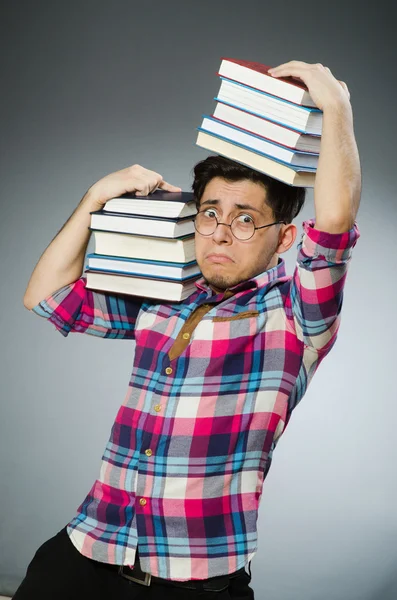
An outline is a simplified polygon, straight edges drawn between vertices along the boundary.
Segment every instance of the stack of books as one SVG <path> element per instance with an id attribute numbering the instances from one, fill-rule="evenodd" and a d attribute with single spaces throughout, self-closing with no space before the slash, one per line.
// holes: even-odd
<path id="1" fill-rule="evenodd" d="M 313 188 L 319 156 L 322 128 L 322 111 L 316 107 L 305 85 L 293 78 L 275 78 L 268 74 L 269 67 L 255 62 L 223 58 L 218 74 L 222 82 L 216 99 L 217 104 L 212 116 L 204 115 L 202 125 L 198 129 L 197 145 L 229 158 L 291 185 Z"/>
<path id="2" fill-rule="evenodd" d="M 133 194 L 127 194 L 109 200 L 102 209 L 91 213 L 91 230 L 93 234 L 95 249 L 94 253 L 88 254 L 85 272 L 87 279 L 87 288 L 117 293 L 175 301 L 179 301 L 189 296 L 195 289 L 194 283 L 201 274 L 195 258 L 194 235 L 194 218 L 196 210 L 193 194 L 186 192 L 168 192 L 157 190 L 147 196 L 137 197 Z"/>

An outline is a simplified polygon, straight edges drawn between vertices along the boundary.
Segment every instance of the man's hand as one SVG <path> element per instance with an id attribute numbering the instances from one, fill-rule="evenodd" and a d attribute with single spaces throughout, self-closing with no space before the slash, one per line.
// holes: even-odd
<path id="1" fill-rule="evenodd" d="M 98 181 L 89 189 L 82 202 L 92 204 L 92 210 L 96 209 L 100 210 L 109 199 L 117 197 L 127 192 L 136 193 L 137 196 L 143 196 L 149 194 L 158 188 L 172 192 L 178 192 L 182 189 L 164 181 L 162 175 L 136 164 L 108 175 Z"/>
<path id="2" fill-rule="evenodd" d="M 323 111 L 327 111 L 328 107 L 333 108 L 340 106 L 346 106 L 349 104 L 350 94 L 346 83 L 335 78 L 328 67 L 324 67 L 321 63 L 311 64 L 299 61 L 291 61 L 268 70 L 269 74 L 275 77 L 292 77 L 301 80 L 307 87 L 311 97 L 318 108 Z"/>
<path id="3" fill-rule="evenodd" d="M 31 309 L 40 301 L 60 288 L 77 280 L 81 275 L 83 269 L 85 255 L 90 235 L 91 212 L 102 209 L 104 204 L 110 199 L 121 195 L 127 192 L 134 192 L 138 195 L 146 195 L 158 188 L 169 191 L 178 192 L 182 189 L 164 181 L 161 175 L 137 165 L 126 168 L 110 174 L 99 180 L 87 191 L 74 212 L 43 253 L 33 272 L 24 296 L 24 304 L 26 308 Z"/>
<path id="4" fill-rule="evenodd" d="M 361 173 L 359 156 L 354 134 L 352 108 L 350 102 L 350 94 L 346 83 L 335 78 L 329 69 L 320 64 L 309 64 L 298 61 L 291 61 L 268 71 L 273 77 L 294 77 L 304 82 L 314 102 L 323 114 L 320 154 L 314 189 L 315 213 L 316 228 L 322 231 L 333 233 L 342 233 L 352 228 L 358 211 L 361 195 Z"/>

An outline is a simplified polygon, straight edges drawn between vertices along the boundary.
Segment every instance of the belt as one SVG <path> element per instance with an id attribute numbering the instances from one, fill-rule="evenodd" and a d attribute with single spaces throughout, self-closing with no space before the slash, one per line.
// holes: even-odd
<path id="1" fill-rule="evenodd" d="M 244 567 L 230 574 L 212 577 L 204 580 L 194 580 L 180 581 L 161 578 L 142 571 L 139 561 L 138 548 L 133 568 L 123 565 L 114 565 L 117 569 L 119 575 L 131 581 L 145 586 L 149 586 L 153 583 L 159 583 L 159 584 L 185 588 L 189 589 L 211 591 L 221 591 L 228 588 L 229 580 L 239 576 L 246 572 Z"/>

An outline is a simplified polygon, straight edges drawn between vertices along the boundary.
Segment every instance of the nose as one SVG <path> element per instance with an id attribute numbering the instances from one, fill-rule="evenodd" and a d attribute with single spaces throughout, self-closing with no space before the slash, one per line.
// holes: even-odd
<path id="1" fill-rule="evenodd" d="M 231 244 L 233 241 L 233 237 L 230 226 L 223 223 L 219 223 L 215 231 L 212 236 L 213 241 L 218 244 Z"/>

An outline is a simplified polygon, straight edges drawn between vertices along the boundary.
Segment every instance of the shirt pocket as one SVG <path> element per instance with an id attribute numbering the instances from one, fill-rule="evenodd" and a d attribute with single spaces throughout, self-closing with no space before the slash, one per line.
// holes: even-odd
<path id="1" fill-rule="evenodd" d="M 220 322 L 224 322 L 235 321 L 244 319 L 249 318 L 255 318 L 259 316 L 259 311 L 247 311 L 232 315 L 222 316 L 214 316 L 211 320 L 215 323 Z"/>

